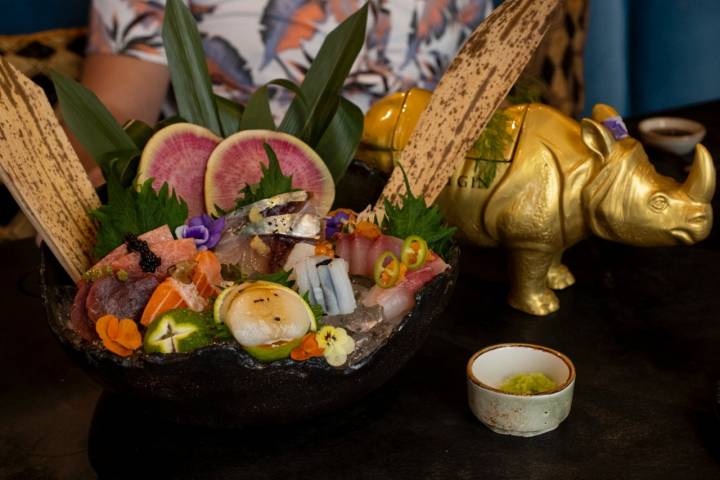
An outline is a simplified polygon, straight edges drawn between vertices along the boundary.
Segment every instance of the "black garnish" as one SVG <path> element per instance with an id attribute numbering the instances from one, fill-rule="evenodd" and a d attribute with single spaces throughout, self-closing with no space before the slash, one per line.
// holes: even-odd
<path id="1" fill-rule="evenodd" d="M 134 234 L 129 234 L 124 237 L 128 252 L 136 252 L 140 254 L 140 266 L 143 272 L 152 273 L 161 265 L 161 258 L 151 251 L 146 241 L 138 239 Z"/>

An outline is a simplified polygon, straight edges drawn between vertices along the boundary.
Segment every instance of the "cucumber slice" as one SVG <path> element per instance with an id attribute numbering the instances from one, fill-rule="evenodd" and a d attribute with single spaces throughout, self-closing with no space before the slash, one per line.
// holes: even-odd
<path id="1" fill-rule="evenodd" d="M 186 309 L 176 309 L 167 312 L 157 318 L 150 323 L 144 337 L 143 348 L 146 353 L 186 353 L 210 344 L 213 338 L 211 329 L 212 322 L 209 313 L 201 313 Z"/>

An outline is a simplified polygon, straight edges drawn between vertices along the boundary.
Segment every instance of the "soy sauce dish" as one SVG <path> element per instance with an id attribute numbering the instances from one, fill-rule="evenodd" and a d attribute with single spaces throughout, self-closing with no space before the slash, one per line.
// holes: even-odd
<path id="1" fill-rule="evenodd" d="M 689 119 L 674 117 L 652 117 L 644 120 L 639 123 L 638 127 L 642 139 L 644 143 L 677 155 L 684 155 L 690 153 L 695 147 L 704 137 L 706 133 L 705 127 L 701 124 Z"/>
<path id="2" fill-rule="evenodd" d="M 509 343 L 489 346 L 475 353 L 467 363 L 468 400 L 471 411 L 484 424 L 497 433 L 518 436 L 531 437 L 554 430 L 570 413 L 575 381 L 575 367 L 569 358 L 560 352 L 543 346 L 519 343 Z M 541 372 L 555 383 L 555 387 L 542 393 L 530 394 L 507 393 L 499 388 L 508 377 L 528 372 Z"/>

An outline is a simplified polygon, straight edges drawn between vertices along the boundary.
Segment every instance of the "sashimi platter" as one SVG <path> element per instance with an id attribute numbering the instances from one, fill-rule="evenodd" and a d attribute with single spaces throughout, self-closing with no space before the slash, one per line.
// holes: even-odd
<path id="1" fill-rule="evenodd" d="M 163 33 L 178 115 L 151 126 L 136 120 L 120 126 L 92 92 L 60 74 L 53 75 L 64 123 L 100 166 L 106 183 L 96 194 L 45 101 L 33 100 L 30 83 L 2 61 L 2 90 L 0 125 L 5 135 L 0 161 L 3 179 L 53 251 L 44 258 L 44 294 L 50 325 L 68 352 L 106 388 L 145 399 L 179 422 L 219 426 L 307 417 L 358 399 L 387 380 L 416 352 L 449 299 L 458 271 L 458 250 L 452 239 L 455 229 L 446 225 L 433 202 L 453 168 L 452 148 L 460 151 L 472 143 L 526 62 L 543 33 L 528 35 L 529 43 L 510 56 L 494 39 L 524 15 L 548 15 L 554 2 L 508 1 L 474 33 L 437 89 L 423 121 L 437 121 L 438 110 L 452 111 L 442 123 L 456 132 L 447 149 L 447 139 L 417 139 L 398 162 L 381 198 L 367 198 L 367 208 L 355 211 L 335 203 L 336 187 L 363 190 L 362 178 L 345 176 L 362 136 L 363 112 L 339 93 L 363 43 L 369 6 L 365 5 L 329 34 L 301 84 L 278 79 L 258 89 L 244 107 L 214 95 L 194 18 L 181 0 L 168 0 Z M 278 88 L 294 95 L 288 110 L 280 120 L 273 117 L 267 99 Z M 478 74 L 478 51 L 506 63 L 506 75 Z M 484 90 L 470 105 L 453 92 L 458 88 Z M 37 128 L 17 129 L 24 117 Z M 458 101 L 464 110 L 448 108 Z"/>

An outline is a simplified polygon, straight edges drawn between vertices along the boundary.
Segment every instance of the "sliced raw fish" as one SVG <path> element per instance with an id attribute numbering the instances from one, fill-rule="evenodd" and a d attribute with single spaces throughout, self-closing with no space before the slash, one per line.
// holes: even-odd
<path id="1" fill-rule="evenodd" d="M 152 251 L 153 245 L 162 242 L 173 240 L 173 236 L 167 224 L 139 235 L 138 239 L 147 242 Z M 109 265 L 116 260 L 128 254 L 126 244 L 123 244 L 117 247 L 100 260 L 92 267 L 93 269 Z"/>
<path id="2" fill-rule="evenodd" d="M 221 292 L 219 287 L 222 283 L 221 266 L 216 256 L 211 250 L 200 251 L 195 257 L 194 260 L 196 264 L 193 271 L 192 277 L 192 281 L 201 297 L 208 298 L 212 296 L 216 296 Z"/>
<path id="3" fill-rule="evenodd" d="M 399 286 L 386 289 L 374 286 L 362 302 L 367 308 L 375 305 L 379 305 L 383 307 L 383 315 L 386 320 L 391 323 L 396 323 L 412 310 L 415 305 L 415 294 L 409 290 Z"/>
<path id="4" fill-rule="evenodd" d="M 336 315 L 340 313 L 337 297 L 333 283 L 331 274 L 327 265 L 319 265 L 317 268 L 318 275 L 325 300 L 326 309 L 326 313 L 330 315 Z"/>
<path id="5" fill-rule="evenodd" d="M 195 311 L 202 311 L 207 305 L 207 301 L 199 294 L 197 289 L 193 283 L 183 283 L 172 277 L 168 277 L 154 290 L 142 313 L 141 323 L 147 327 L 155 318 L 168 311 L 178 308 L 189 308 Z"/>
<path id="6" fill-rule="evenodd" d="M 335 246 L 335 252 L 336 256 L 344 259 L 349 265 L 352 257 L 352 235 L 344 234 L 340 234 L 337 238 Z"/>
<path id="7" fill-rule="evenodd" d="M 357 306 L 351 282 L 349 276 L 349 267 L 346 261 L 341 258 L 336 258 L 330 262 L 328 266 L 337 299 L 339 311 L 340 314 L 349 314 L 355 311 Z"/>
<path id="8" fill-rule="evenodd" d="M 369 276 L 373 274 L 375 262 L 384 252 L 389 251 L 393 253 L 400 260 L 403 240 L 389 235 L 381 235 L 374 240 L 367 253 L 367 264 L 366 268 Z"/>
<path id="9" fill-rule="evenodd" d="M 368 252 L 374 240 L 358 234 L 353 234 L 353 237 L 351 245 L 351 253 L 349 262 L 350 268 L 350 273 L 355 275 L 370 276 L 372 275 L 372 270 L 367 269 L 368 261 L 367 263 Z"/>
<path id="10" fill-rule="evenodd" d="M 139 320 L 146 304 L 159 283 L 155 275 L 148 274 L 130 276 L 125 282 L 118 280 L 113 274 L 103 277 L 93 282 L 90 288 L 85 304 L 87 311 L 87 315 L 93 328 L 97 320 L 104 315 L 109 314 L 116 315 L 119 319 L 128 318 L 135 320 Z"/>
<path id="11" fill-rule="evenodd" d="M 197 249 L 193 239 L 182 239 L 159 242 L 149 247 L 151 251 L 161 259 L 161 263 L 157 270 L 153 273 L 161 275 L 167 274 L 168 269 L 179 262 L 192 259 L 197 254 Z M 136 252 L 131 252 L 110 263 L 114 271 L 123 270 L 131 274 L 138 273 L 142 273 L 140 265 L 140 254 Z"/>
<path id="12" fill-rule="evenodd" d="M 260 253 L 257 249 L 252 248 L 250 244 L 253 238 L 249 236 L 236 234 L 232 232 L 225 232 L 214 251 L 218 260 L 221 264 L 234 265 L 239 265 L 242 272 L 248 275 L 255 272 L 260 273 L 270 273 L 269 267 L 271 258 L 270 253 L 264 254 Z"/>
<path id="13" fill-rule="evenodd" d="M 90 289 L 90 284 L 84 280 L 80 280 L 77 285 L 77 291 L 71 309 L 69 326 L 82 338 L 88 341 L 91 341 L 98 337 L 91 325 L 87 315 L 86 302 Z"/>
<path id="14" fill-rule="evenodd" d="M 416 270 L 407 272 L 404 279 L 392 288 L 384 289 L 376 285 L 372 287 L 368 294 L 362 301 L 364 306 L 381 305 L 386 319 L 390 321 L 397 321 L 412 310 L 415 304 L 415 295 L 429 282 L 437 275 L 449 267 L 438 255 L 433 260 L 426 262 L 423 266 Z"/>
<path id="15" fill-rule="evenodd" d="M 288 271 L 294 268 L 299 263 L 315 255 L 315 244 L 300 242 L 295 244 L 288 256 L 283 267 L 284 270 Z"/>

